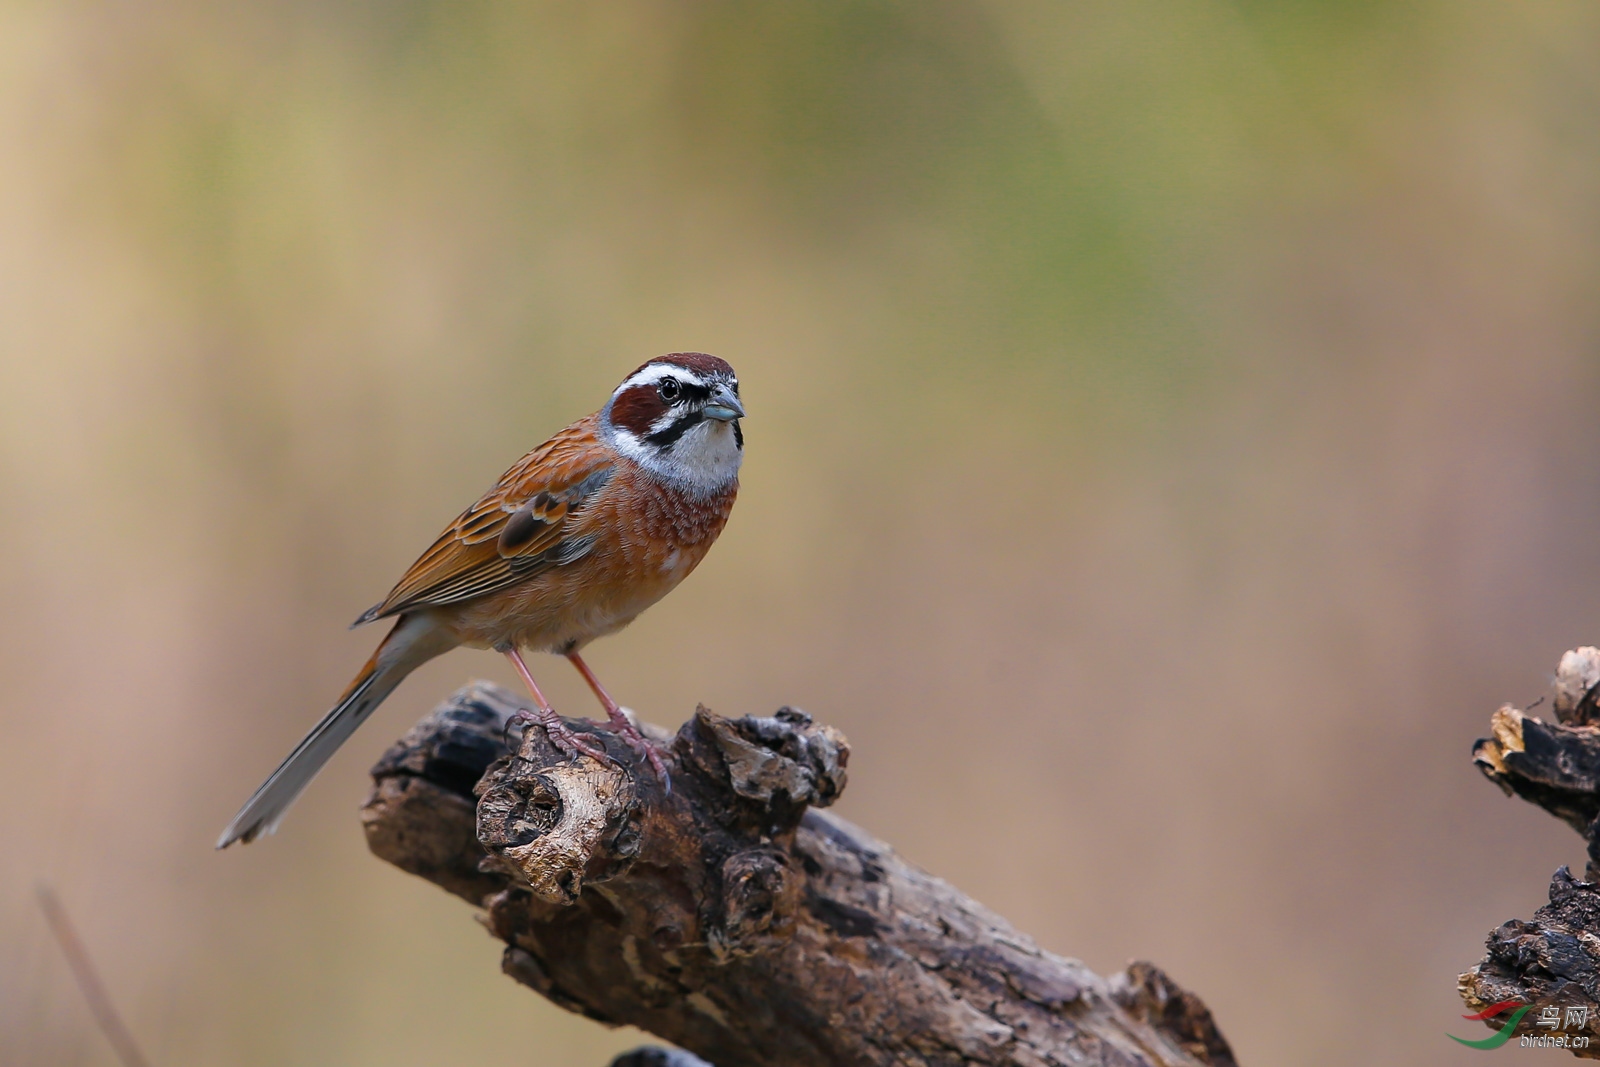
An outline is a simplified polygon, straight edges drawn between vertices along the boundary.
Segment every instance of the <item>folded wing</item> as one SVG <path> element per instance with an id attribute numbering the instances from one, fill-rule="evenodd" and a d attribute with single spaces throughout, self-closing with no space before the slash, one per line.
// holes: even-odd
<path id="1" fill-rule="evenodd" d="M 614 471 L 609 451 L 598 446 L 587 420 L 557 435 L 521 460 L 487 493 L 457 518 L 410 568 L 387 597 L 356 620 L 356 625 L 420 608 L 453 604 L 493 593 L 547 570 L 580 559 L 592 549 L 596 536 L 579 531 L 581 517 L 594 496 L 609 483 Z"/>

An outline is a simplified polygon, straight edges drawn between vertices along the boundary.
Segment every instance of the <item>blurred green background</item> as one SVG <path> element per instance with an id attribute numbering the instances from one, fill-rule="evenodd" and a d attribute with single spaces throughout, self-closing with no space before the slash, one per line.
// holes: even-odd
<path id="1" fill-rule="evenodd" d="M 379 634 L 344 628 L 509 461 L 601 402 L 627 370 L 661 351 L 702 348 L 736 365 L 750 412 L 743 493 L 722 541 L 686 586 L 589 657 L 623 702 L 674 726 L 700 701 L 729 714 L 799 704 L 849 734 L 853 782 L 839 809 L 1057 950 L 1107 973 L 1146 956 L 1206 998 L 1245 1064 L 1477 1063 L 1453 988 L 1493 925 L 1533 911 L 1555 866 L 1584 859 L 1575 834 L 1483 783 L 1467 759 L 1494 706 L 1539 697 L 1562 650 L 1600 638 L 1600 299 L 1600 7 L 1578 0 L 1390 2 L 607 3 L 220 3 L 3 0 L 0 20 L 0 1062 L 111 1065 L 31 897 L 36 879 L 55 883 L 155 1064 L 476 1064 L 593 1067 L 641 1039 L 563 1013 L 498 973 L 498 949 L 461 902 L 368 856 L 355 813 L 376 755 L 453 687 L 475 675 L 512 681 L 497 656 L 457 651 L 415 675 L 320 777 L 274 839 L 216 855 L 215 833 L 354 673 Z M 543 659 L 558 707 L 592 713 L 575 672 Z"/>

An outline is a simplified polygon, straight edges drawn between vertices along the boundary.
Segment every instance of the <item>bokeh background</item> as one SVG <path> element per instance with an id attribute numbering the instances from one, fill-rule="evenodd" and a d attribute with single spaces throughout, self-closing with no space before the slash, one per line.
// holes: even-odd
<path id="1" fill-rule="evenodd" d="M 628 369 L 663 350 L 708 349 L 736 364 L 750 409 L 745 485 L 728 531 L 690 582 L 590 658 L 626 704 L 675 725 L 700 701 L 728 714 L 802 705 L 853 740 L 852 784 L 839 809 L 1059 951 L 1106 973 L 1148 957 L 1206 998 L 1245 1064 L 1482 1063 L 1443 1034 L 1473 1035 L 1453 990 L 1490 927 L 1538 907 L 1551 871 L 1583 860 L 1576 835 L 1481 781 L 1467 757 L 1496 705 L 1539 697 L 1562 650 L 1600 637 L 1600 8 L 1583 0 L 1052 2 L 221 3 L 3 0 L 0 30 L 0 1061 L 20 1065 L 112 1063 L 34 906 L 35 882 L 55 884 L 155 1064 L 596 1065 L 642 1039 L 565 1014 L 498 974 L 498 950 L 462 903 L 368 856 L 355 813 L 377 754 L 453 687 L 475 676 L 512 681 L 494 655 L 458 651 L 415 675 L 319 778 L 275 839 L 217 855 L 215 833 L 352 675 L 378 634 L 345 629 L 450 518 L 522 452 L 599 404 Z M 590 708 L 573 672 L 544 660 L 558 707 Z"/>

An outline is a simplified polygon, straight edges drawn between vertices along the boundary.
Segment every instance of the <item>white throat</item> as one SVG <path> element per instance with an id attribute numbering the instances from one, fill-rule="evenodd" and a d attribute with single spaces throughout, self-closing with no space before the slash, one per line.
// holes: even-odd
<path id="1" fill-rule="evenodd" d="M 677 486 L 699 497 L 711 496 L 726 489 L 737 480 L 743 454 L 732 423 L 705 418 L 687 430 L 668 448 L 662 449 L 643 441 L 630 431 L 610 425 L 607 419 L 601 433 L 617 451 L 635 462 L 661 480 Z"/>

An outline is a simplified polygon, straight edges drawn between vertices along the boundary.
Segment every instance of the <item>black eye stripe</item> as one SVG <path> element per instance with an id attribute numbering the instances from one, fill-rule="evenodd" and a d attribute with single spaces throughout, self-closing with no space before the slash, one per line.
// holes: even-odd
<path id="1" fill-rule="evenodd" d="M 685 378 L 673 377 L 662 380 L 656 384 L 656 393 L 665 403 L 676 405 L 683 402 L 702 403 L 710 399 L 713 391 L 710 387 Z"/>

